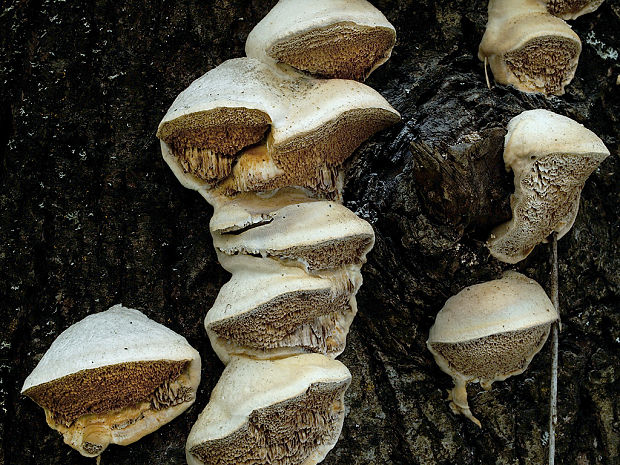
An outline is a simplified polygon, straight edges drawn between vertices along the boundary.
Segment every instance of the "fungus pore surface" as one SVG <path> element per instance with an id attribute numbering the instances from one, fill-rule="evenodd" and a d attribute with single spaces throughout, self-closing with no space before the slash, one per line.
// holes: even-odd
<path id="1" fill-rule="evenodd" d="M 347 238 L 331 240 L 312 246 L 306 246 L 292 247 L 282 251 L 268 251 L 268 256 L 276 257 L 285 261 L 297 261 L 301 260 L 307 267 L 308 271 L 314 271 L 328 269 L 336 269 L 349 264 L 358 265 L 362 265 L 365 260 L 365 255 L 374 242 L 374 237 L 366 235 L 356 235 Z"/>
<path id="2" fill-rule="evenodd" d="M 278 166 L 286 172 L 303 174 L 308 171 L 314 171 L 316 166 L 326 163 L 329 166 L 339 165 L 352 154 L 359 145 L 375 133 L 397 122 L 400 118 L 392 112 L 381 108 L 360 108 L 347 111 L 330 121 L 313 130 L 278 144 L 274 158 Z"/>
<path id="3" fill-rule="evenodd" d="M 579 154 L 559 154 L 546 155 L 534 161 L 527 172 L 522 174 L 513 201 L 513 220 L 499 227 L 493 232 L 489 245 L 493 255 L 511 263 L 521 260 L 530 253 L 536 245 L 546 240 L 549 235 L 556 230 L 561 238 L 572 226 L 578 211 L 581 191 L 587 178 L 607 155 L 603 153 Z"/>
<path id="4" fill-rule="evenodd" d="M 352 289 L 335 295 L 328 290 L 308 291 L 300 291 L 279 296 L 269 302 L 241 315 L 211 323 L 208 327 L 219 336 L 236 344 L 262 350 L 283 347 L 298 347 L 311 352 L 325 353 L 342 352 L 346 343 L 346 332 L 347 324 L 345 314 L 353 311 L 350 301 Z"/>
<path id="5" fill-rule="evenodd" d="M 574 19 L 582 14 L 591 12 L 597 9 L 603 2 L 603 0 L 546 0 L 547 8 L 550 13 L 556 16 L 566 19 Z"/>
<path id="6" fill-rule="evenodd" d="M 168 144 L 186 172 L 212 183 L 218 182 L 229 175 L 237 153 L 244 148 L 262 140 L 269 128 L 271 122 L 269 116 L 261 111 L 244 108 L 219 108 L 209 111 L 192 113 L 165 123 L 160 130 L 158 136 Z"/>
<path id="7" fill-rule="evenodd" d="M 431 347 L 448 362 L 450 368 L 462 375 L 467 379 L 479 379 L 483 381 L 492 382 L 502 375 L 506 377 L 512 374 L 517 374 L 526 369 L 536 349 L 541 347 L 546 340 L 550 327 L 549 323 L 525 329 L 490 335 L 482 338 L 454 343 L 433 342 Z"/>
<path id="8" fill-rule="evenodd" d="M 267 407 L 254 410 L 245 424 L 233 433 L 222 438 L 203 442 L 193 447 L 189 452 L 200 461 L 209 465 L 262 465 L 266 463 L 273 465 L 302 465 L 319 448 L 335 443 L 338 438 L 344 413 L 343 396 L 348 386 L 348 382 L 336 382 L 332 383 L 313 383 L 305 393 Z"/>
<path id="9" fill-rule="evenodd" d="M 292 186 L 303 187 L 320 192 L 332 192 L 338 187 L 339 165 L 346 160 L 361 143 L 377 132 L 399 121 L 399 115 L 381 108 L 359 108 L 344 112 L 337 117 L 309 131 L 278 143 L 268 142 L 243 152 L 233 168 L 231 177 L 222 183 L 222 188 L 226 195 L 233 195 L 239 192 L 258 191 L 265 191 Z"/>
<path id="10" fill-rule="evenodd" d="M 570 81 L 577 67 L 580 49 L 577 43 L 569 39 L 558 36 L 549 35 L 536 37 L 528 41 L 521 47 L 515 50 L 507 52 L 504 57 L 507 66 L 510 70 L 526 89 L 547 94 L 563 94 L 564 88 Z"/>
<path id="11" fill-rule="evenodd" d="M 339 22 L 324 27 L 316 28 L 284 38 L 273 45 L 267 52 L 275 60 L 289 65 L 295 68 L 320 76 L 331 78 L 362 80 L 366 78 L 378 62 L 384 61 L 395 43 L 395 32 L 387 27 L 376 27 L 360 25 L 350 22 Z"/>
<path id="12" fill-rule="evenodd" d="M 79 417 L 86 415 L 98 415 L 121 410 L 128 407 L 133 408 L 144 402 L 148 402 L 155 410 L 193 400 L 192 389 L 175 383 L 178 378 L 187 368 L 189 360 L 183 361 L 156 361 L 130 362 L 81 371 L 31 388 L 24 392 L 47 411 L 51 421 L 69 428 Z"/>

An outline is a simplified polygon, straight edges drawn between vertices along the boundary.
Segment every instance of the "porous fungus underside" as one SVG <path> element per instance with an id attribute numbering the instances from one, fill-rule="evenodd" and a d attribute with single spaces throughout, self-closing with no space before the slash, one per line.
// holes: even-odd
<path id="1" fill-rule="evenodd" d="M 183 388 L 172 391 L 170 386 L 188 366 L 189 360 L 180 361 L 147 361 L 122 363 L 89 370 L 83 370 L 31 388 L 23 392 L 47 410 L 55 422 L 68 427 L 81 416 L 101 414 L 135 406 L 143 402 L 149 402 L 156 409 L 188 401 L 189 388 Z"/>
<path id="2" fill-rule="evenodd" d="M 513 217 L 507 228 L 490 241 L 490 247 L 493 253 L 500 256 L 525 258 L 537 244 L 543 242 L 554 230 L 563 233 L 571 226 L 578 211 L 580 194 L 587 178 L 606 156 L 606 153 L 576 154 L 557 153 L 544 156 L 534 161 L 528 171 L 521 175 L 513 204 Z"/>
<path id="3" fill-rule="evenodd" d="M 218 108 L 212 110 L 192 113 L 168 122 L 163 125 L 158 134 L 172 149 L 173 154 L 178 158 L 184 170 L 208 182 L 219 182 L 230 174 L 231 168 L 239 151 L 262 140 L 271 123 L 269 116 L 261 111 L 243 108 Z"/>
<path id="4" fill-rule="evenodd" d="M 337 441 L 344 412 L 342 399 L 344 392 L 348 386 L 348 382 L 337 382 L 333 383 L 313 383 L 305 393 L 267 407 L 254 410 L 245 424 L 233 433 L 223 438 L 204 442 L 193 447 L 189 452 L 206 465 L 261 465 L 267 463 L 274 465 L 301 465 L 313 452 Z"/>
<path id="5" fill-rule="evenodd" d="M 264 350 L 280 347 L 298 347 L 313 352 L 325 353 L 343 351 L 346 335 L 337 330 L 345 319 L 345 314 L 352 311 L 350 300 L 350 290 L 344 289 L 335 294 L 329 289 L 309 291 L 298 291 L 279 296 L 249 312 L 210 324 L 209 327 L 219 336 L 238 345 Z"/>
<path id="6" fill-rule="evenodd" d="M 339 22 L 323 27 L 314 29 L 287 37 L 277 42 L 266 53 L 277 61 L 287 64 L 295 68 L 320 76 L 344 79 L 364 80 L 376 63 L 386 58 L 386 54 L 393 46 L 395 42 L 395 32 L 389 28 L 358 25 L 352 22 Z"/>
<path id="7" fill-rule="evenodd" d="M 579 12 L 584 9 L 587 5 L 591 4 L 596 5 L 600 4 L 604 0 L 547 0 L 547 8 L 550 13 L 557 16 L 571 15 L 571 16 Z"/>
<path id="8" fill-rule="evenodd" d="M 575 41 L 562 37 L 549 35 L 534 38 L 530 40 L 520 48 L 506 53 L 504 58 L 509 69 L 523 85 L 524 88 L 530 91 L 542 92 L 548 94 L 561 94 L 565 85 L 569 83 L 577 67 L 579 51 L 579 46 Z"/>
<path id="9" fill-rule="evenodd" d="M 350 236 L 345 238 L 327 241 L 315 245 L 291 247 L 281 251 L 267 251 L 267 256 L 272 256 L 284 260 L 300 260 L 307 264 L 308 271 L 315 271 L 329 269 L 336 269 L 350 264 L 361 266 L 363 263 L 363 258 L 369 249 L 373 242 L 373 236 L 363 234 Z"/>
<path id="10" fill-rule="evenodd" d="M 544 324 L 525 329 L 495 334 L 467 341 L 451 343 L 433 342 L 431 347 L 446 360 L 453 371 L 471 379 L 478 379 L 492 381 L 503 375 L 507 375 L 521 371 L 526 368 L 535 352 L 547 338 L 550 326 L 549 324 Z"/>

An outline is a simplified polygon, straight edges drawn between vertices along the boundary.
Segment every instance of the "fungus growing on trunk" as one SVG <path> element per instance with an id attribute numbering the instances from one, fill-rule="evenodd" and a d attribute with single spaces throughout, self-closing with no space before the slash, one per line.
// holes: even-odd
<path id="1" fill-rule="evenodd" d="M 546 0 L 547 9 L 552 14 L 566 20 L 575 19 L 581 15 L 593 12 L 600 7 L 604 0 Z"/>
<path id="2" fill-rule="evenodd" d="M 221 264 L 230 271 L 226 256 L 251 255 L 271 258 L 290 265 L 301 267 L 310 272 L 328 269 L 335 269 L 347 265 L 361 266 L 366 260 L 366 254 L 371 250 L 374 243 L 374 232 L 370 224 L 342 205 L 331 201 L 306 200 L 300 202 L 294 194 L 286 203 L 283 195 L 276 195 L 270 199 L 264 198 L 260 210 L 257 203 L 250 196 L 245 196 L 245 202 L 239 199 L 233 204 L 224 202 L 215 204 L 215 211 L 210 226 L 215 248 L 220 254 Z M 235 228 L 228 218 L 240 218 L 239 227 Z"/>
<path id="3" fill-rule="evenodd" d="M 332 78 L 363 80 L 374 70 L 389 59 L 396 39 L 396 33 L 394 28 L 381 12 L 365 0 L 280 0 L 272 10 L 255 27 L 248 36 L 245 49 L 247 56 L 257 58 L 270 64 L 283 63 L 299 70 L 323 77 Z"/>
<path id="4" fill-rule="evenodd" d="M 231 280 L 222 287 L 213 306 L 205 317 L 205 327 L 215 351 L 224 363 L 228 363 L 232 356 L 241 355 L 257 358 L 277 358 L 308 352 L 322 353 L 332 357 L 338 356 L 345 348 L 348 330 L 357 310 L 354 296 L 362 282 L 359 270 L 354 267 L 311 275 L 299 268 L 282 265 L 272 260 L 248 257 L 238 261 Z"/>
<path id="5" fill-rule="evenodd" d="M 161 122 L 157 133 L 162 142 L 162 154 L 181 182 L 187 187 L 202 191 L 217 187 L 226 195 L 249 191 L 263 191 L 289 186 L 299 186 L 321 191 L 333 191 L 337 189 L 338 166 L 365 140 L 376 132 L 398 121 L 400 116 L 377 92 L 361 83 L 343 80 L 320 80 L 280 71 L 252 58 L 241 58 L 227 61 L 195 81 L 179 95 Z"/>
<path id="6" fill-rule="evenodd" d="M 536 245 L 547 240 L 552 231 L 558 232 L 558 239 L 564 236 L 572 227 L 578 212 L 581 191 L 587 178 L 610 153 L 600 139 L 593 132 L 571 119 L 546 110 L 524 111 L 509 122 L 505 139 L 504 156 L 506 168 L 513 170 L 515 179 L 515 191 L 511 198 L 513 215 L 511 220 L 495 228 L 488 241 L 489 250 L 494 257 L 504 262 L 515 263 L 525 259 Z"/>
<path id="7" fill-rule="evenodd" d="M 490 0 L 488 7 L 488 20 L 486 30 L 480 45 L 478 55 L 479 59 L 489 63 L 495 79 L 499 83 L 512 85 L 521 91 L 560 95 L 564 94 L 564 89 L 574 76 L 581 50 L 581 41 L 575 32 L 562 20 L 548 13 L 545 5 L 538 0 Z"/>
<path id="8" fill-rule="evenodd" d="M 305 354 L 277 360 L 267 360 L 259 361 L 241 357 L 235 358 L 228 364 L 212 393 L 208 404 L 192 428 L 186 444 L 186 457 L 189 465 L 228 465 L 268 463 L 274 465 L 314 465 L 321 461 L 334 446 L 339 436 L 344 419 L 344 394 L 350 383 L 351 376 L 348 369 L 341 363 L 318 354 Z"/>
<path id="9" fill-rule="evenodd" d="M 484 389 L 490 389 L 493 382 L 523 373 L 536 353 L 542 348 L 548 336 L 551 324 L 559 318 L 557 312 L 541 286 L 533 280 L 515 272 L 505 272 L 502 278 L 468 287 L 449 299 L 437 315 L 435 323 L 431 329 L 427 345 L 439 367 L 453 378 L 454 386 L 449 395 L 450 406 L 455 413 L 464 415 L 480 427 L 480 422 L 473 416 L 468 404 L 466 386 L 470 382 L 479 382 Z"/>
<path id="10" fill-rule="evenodd" d="M 54 342 L 25 382 L 21 391 L 44 408 L 48 425 L 62 434 L 65 442 L 85 456 L 92 457 L 100 455 L 110 443 L 125 445 L 133 443 L 173 419 L 193 404 L 200 379 L 200 355 L 180 335 L 149 319 L 138 311 L 117 305 L 106 311 L 89 316 L 65 330 Z"/>

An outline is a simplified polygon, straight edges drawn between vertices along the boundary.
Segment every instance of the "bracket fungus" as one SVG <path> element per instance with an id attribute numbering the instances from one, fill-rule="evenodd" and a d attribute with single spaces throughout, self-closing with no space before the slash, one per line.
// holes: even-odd
<path id="1" fill-rule="evenodd" d="M 581 191 L 587 178 L 610 153 L 601 140 L 593 132 L 571 119 L 546 110 L 524 111 L 509 122 L 505 139 L 504 158 L 507 169 L 512 169 L 515 177 L 515 192 L 511 197 L 512 219 L 494 229 L 487 244 L 492 255 L 503 262 L 516 263 L 526 258 L 536 245 L 545 241 L 552 232 L 558 232 L 558 239 L 564 236 L 572 227 L 578 212 Z"/>
<path id="2" fill-rule="evenodd" d="M 344 420 L 344 394 L 350 383 L 351 377 L 349 370 L 341 363 L 319 354 L 305 354 L 277 360 L 254 360 L 243 357 L 234 358 L 227 366 L 212 393 L 208 404 L 192 428 L 186 444 L 186 457 L 189 465 L 235 465 L 239 464 L 314 465 L 321 461 L 337 442 Z"/>
<path id="3" fill-rule="evenodd" d="M 240 58 L 226 61 L 194 82 L 177 97 L 160 124 L 157 134 L 161 141 L 163 156 L 181 182 L 187 187 L 203 192 L 218 186 L 226 195 L 249 191 L 263 191 L 290 186 L 299 186 L 326 192 L 337 190 L 338 166 L 366 139 L 376 132 L 398 121 L 400 116 L 379 93 L 361 83 L 344 80 L 322 80 L 279 71 L 253 58 Z"/>
<path id="4" fill-rule="evenodd" d="M 44 408 L 48 425 L 62 434 L 66 443 L 87 457 L 95 457 L 102 453 L 110 443 L 124 445 L 133 443 L 176 417 L 193 404 L 200 379 L 200 356 L 182 336 L 149 319 L 139 311 L 116 305 L 106 311 L 88 316 L 60 334 L 25 381 L 22 392 Z"/>
<path id="5" fill-rule="evenodd" d="M 539 0 L 490 0 L 488 6 L 488 20 L 486 30 L 479 47 L 478 57 L 481 61 L 488 62 L 496 81 L 505 84 L 509 84 L 524 92 L 537 92 L 547 94 L 563 95 L 565 86 L 573 79 L 577 67 L 581 48 L 581 42 L 577 34 L 561 19 L 550 14 L 544 4 Z"/>
<path id="6" fill-rule="evenodd" d="M 370 224 L 342 205 L 332 201 L 296 201 L 287 205 L 279 204 L 280 198 L 276 196 L 274 208 L 270 208 L 270 200 L 264 199 L 261 211 L 254 210 L 254 218 L 258 216 L 260 220 L 247 219 L 252 213 L 243 214 L 244 208 L 240 203 L 217 205 L 210 225 L 214 245 L 219 254 L 222 266 L 230 271 L 227 256 L 246 255 L 271 258 L 289 265 L 302 267 L 309 272 L 337 268 L 347 265 L 361 266 L 366 260 L 366 254 L 372 249 L 374 242 L 374 232 Z M 249 226 L 231 230 L 231 223 L 225 219 L 240 214 L 243 223 L 252 222 Z"/>
<path id="7" fill-rule="evenodd" d="M 565 20 L 570 20 L 575 19 L 581 15 L 591 13 L 598 9 L 604 0 L 545 0 L 548 11 L 555 16 L 557 16 Z"/>
<path id="8" fill-rule="evenodd" d="M 308 352 L 322 353 L 332 357 L 338 356 L 345 348 L 348 330 L 357 310 L 355 295 L 361 284 L 362 280 L 358 267 L 353 267 L 311 275 L 299 268 L 282 265 L 275 261 L 248 257 L 238 261 L 238 268 L 234 269 L 232 279 L 222 287 L 213 306 L 205 317 L 205 327 L 215 351 L 223 362 L 227 363 L 233 356 L 242 355 L 254 358 L 278 358 Z"/>
<path id="9" fill-rule="evenodd" d="M 502 278 L 468 287 L 449 299 L 437 315 L 436 320 L 430 331 L 427 346 L 441 370 L 453 377 L 454 386 L 449 395 L 450 406 L 455 413 L 464 415 L 480 427 L 480 423 L 472 414 L 468 404 L 466 386 L 470 382 L 479 382 L 484 389 L 489 389 L 494 381 L 501 381 L 511 376 L 523 373 L 536 353 L 542 348 L 548 336 L 551 324 L 558 319 L 557 311 L 539 284 L 523 275 L 515 272 L 505 272 Z"/>
<path id="10" fill-rule="evenodd" d="M 257 58 L 274 66 L 278 63 L 283 63 L 299 70 L 323 77 L 332 78 L 363 80 L 374 70 L 389 59 L 396 40 L 396 33 L 394 28 L 381 12 L 365 0 L 280 0 L 270 12 L 255 27 L 249 34 L 245 48 L 247 56 Z"/>

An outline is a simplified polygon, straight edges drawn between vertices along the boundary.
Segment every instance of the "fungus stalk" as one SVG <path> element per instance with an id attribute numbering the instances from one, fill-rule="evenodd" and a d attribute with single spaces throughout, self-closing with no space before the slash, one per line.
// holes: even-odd
<path id="1" fill-rule="evenodd" d="M 555 430 L 557 423 L 557 385 L 559 350 L 560 311 L 559 306 L 559 284 L 558 263 L 557 240 L 557 232 L 552 233 L 552 262 L 551 285 L 551 300 L 558 315 L 558 320 L 552 324 L 551 331 L 551 374 L 550 397 L 549 436 L 549 465 L 554 465 L 555 461 Z"/>

